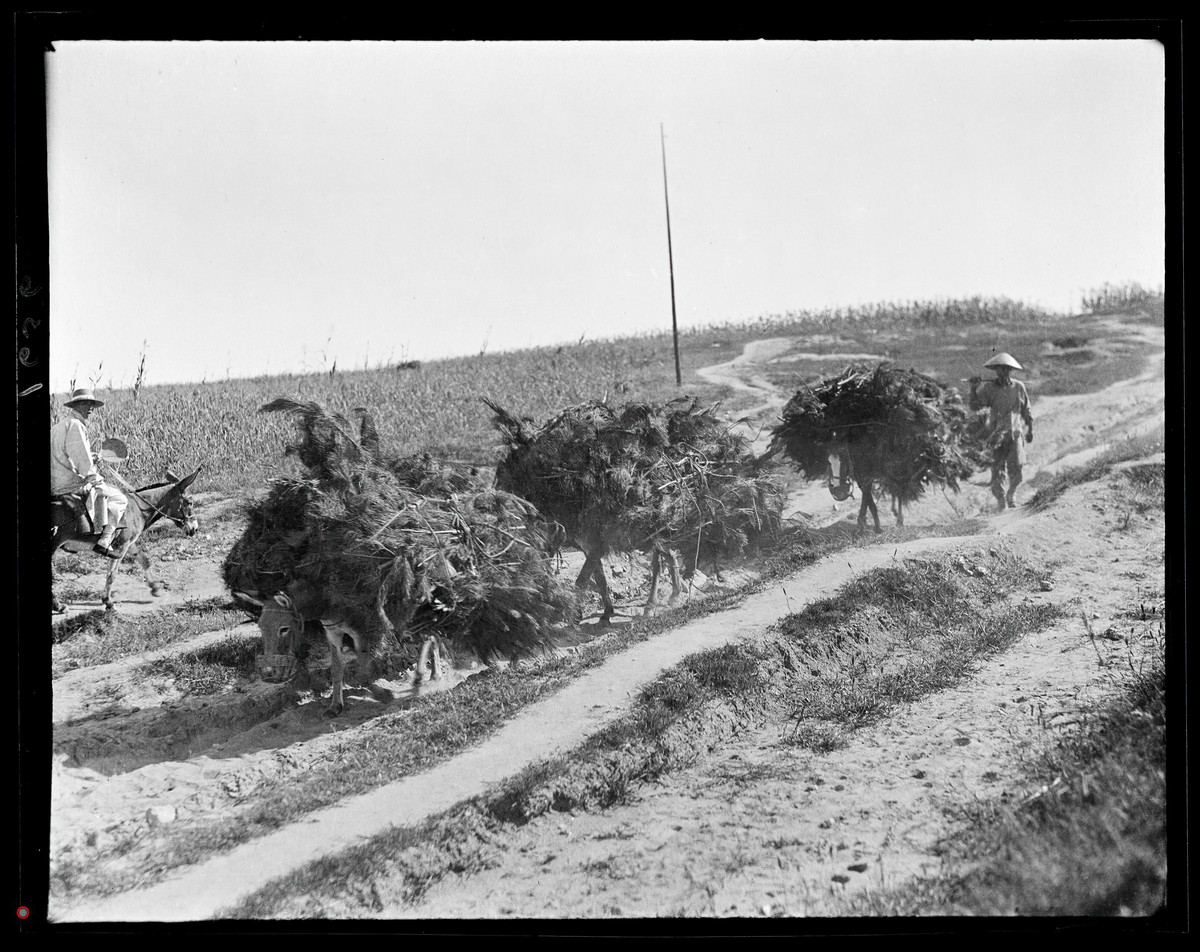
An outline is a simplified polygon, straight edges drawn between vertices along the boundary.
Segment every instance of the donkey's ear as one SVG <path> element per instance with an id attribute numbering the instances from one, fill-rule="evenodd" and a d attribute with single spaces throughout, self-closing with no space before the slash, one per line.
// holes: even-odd
<path id="1" fill-rule="evenodd" d="M 170 469 L 166 469 L 165 473 L 167 480 L 173 483 L 178 483 L 181 479 L 176 475 Z"/>
<path id="2" fill-rule="evenodd" d="M 289 610 L 293 607 L 292 599 L 285 593 L 279 593 L 274 596 L 274 601 L 282 607 Z"/>
<path id="3" fill-rule="evenodd" d="M 235 598 L 257 606 L 261 608 L 264 604 L 263 600 L 247 592 L 239 590 L 234 590 L 232 594 Z"/>
<path id="4" fill-rule="evenodd" d="M 176 480 L 176 490 L 180 493 L 184 493 L 190 486 L 199 474 L 200 470 L 198 467 L 193 473 L 181 480 Z"/>

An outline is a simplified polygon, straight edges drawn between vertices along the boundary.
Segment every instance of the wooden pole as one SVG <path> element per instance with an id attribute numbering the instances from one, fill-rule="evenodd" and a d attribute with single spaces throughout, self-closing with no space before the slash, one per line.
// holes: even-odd
<path id="1" fill-rule="evenodd" d="M 673 277 L 673 261 L 669 212 L 669 199 L 667 187 L 667 171 L 665 153 L 665 135 L 662 124 L 660 122 L 660 136 L 662 148 L 662 153 L 664 184 L 664 198 L 666 206 L 666 214 L 669 266 L 672 312 L 672 321 L 676 382 L 678 387 L 682 385 L 679 351 L 674 282 Z"/>

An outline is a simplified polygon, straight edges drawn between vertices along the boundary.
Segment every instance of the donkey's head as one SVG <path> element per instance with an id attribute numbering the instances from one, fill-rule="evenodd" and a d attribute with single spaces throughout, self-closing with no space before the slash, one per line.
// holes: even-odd
<path id="1" fill-rule="evenodd" d="M 174 484 L 167 492 L 160 504 L 164 516 L 169 519 L 188 536 L 194 536 L 198 530 L 198 521 L 195 517 L 192 500 L 186 496 L 186 492 L 201 470 L 201 466 L 190 475 L 181 479 L 168 470 L 166 474 L 169 481 Z"/>
<path id="2" fill-rule="evenodd" d="M 281 683 L 289 680 L 296 674 L 298 654 L 305 622 L 303 616 L 290 595 L 281 593 L 264 602 L 258 623 L 262 636 L 262 652 L 256 656 L 256 665 L 263 680 L 272 683 Z"/>
<path id="3" fill-rule="evenodd" d="M 317 589 L 294 581 L 285 592 L 277 594 L 263 602 L 258 624 L 262 637 L 262 651 L 255 659 L 261 677 L 272 684 L 288 681 L 297 673 L 298 660 L 304 655 L 305 624 L 316 626 L 308 635 L 318 638 L 323 630 L 331 650 L 337 653 L 342 660 L 353 660 L 363 657 L 368 650 L 368 639 L 344 622 L 340 613 L 330 611 L 328 602 Z M 243 598 L 258 604 L 257 600 L 245 593 L 237 593 Z"/>

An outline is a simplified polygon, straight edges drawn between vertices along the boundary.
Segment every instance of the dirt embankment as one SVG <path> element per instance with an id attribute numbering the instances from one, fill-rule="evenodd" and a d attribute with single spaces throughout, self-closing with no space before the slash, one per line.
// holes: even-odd
<path id="1" fill-rule="evenodd" d="M 1020 510 L 992 516 L 986 486 L 975 485 L 955 497 L 933 494 L 912 509 L 905 522 L 939 528 L 986 513 L 990 521 L 982 536 L 861 547 L 808 569 L 722 613 L 711 615 L 632 648 L 513 720 L 487 743 L 438 767 L 304 819 L 210 861 L 156 876 L 151 846 L 156 829 L 209 827 L 253 803 L 256 793 L 303 771 L 387 708 L 364 691 L 352 691 L 347 711 L 332 724 L 320 717 L 320 701 L 284 688 L 250 685 L 205 700 L 161 695 L 135 672 L 148 658 L 69 673 L 55 682 L 55 750 L 51 861 L 124 871 L 141 863 L 154 886 L 92 901 L 86 895 L 52 896 L 51 916 L 64 921 L 177 920 L 210 917 L 275 876 L 400 823 L 413 822 L 484 790 L 531 762 L 569 749 L 624 711 L 640 687 L 689 654 L 735 639 L 760 637 L 778 619 L 870 567 L 915 553 L 1004 544 L 1049 572 L 1050 591 L 1031 596 L 1089 609 L 1100 632 L 1119 621 L 1126 607 L 1163 590 L 1163 520 L 1137 515 L 1115 489 L 1076 488 L 1043 514 Z M 892 885 L 938 861 L 932 845 L 947 831 L 942 806 L 956 798 L 998 794 L 1034 745 L 1111 687 L 1112 680 L 1078 621 L 1036 635 L 980 669 L 968 684 L 903 709 L 829 754 L 805 753 L 783 742 L 787 718 L 766 715 L 713 733 L 725 739 L 718 749 L 639 792 L 633 804 L 593 814 L 548 813 L 513 833 L 501 867 L 469 878 L 444 880 L 416 907 L 384 904 L 383 917 L 726 915 L 833 915 L 854 891 Z M 1047 398 L 1035 404 L 1038 440 L 1030 448 L 1030 479 L 1082 447 L 1081 432 L 1114 437 L 1162 419 L 1164 393 L 1160 363 L 1150 375 L 1083 397 Z M 183 551 L 184 542 L 163 571 L 174 586 L 166 601 L 122 602 L 122 612 L 219 594 L 220 530 L 208 553 Z M 823 486 L 803 486 L 791 503 L 821 510 L 814 523 L 851 521 L 857 513 L 834 510 Z M 709 369 L 760 386 L 754 363 L 781 353 L 779 342 L 761 342 L 746 361 Z M 1136 640 L 1097 642 L 1109 655 L 1138 651 Z M 637 595 L 634 567 L 620 561 L 628 598 Z M 766 421 L 787 395 L 763 391 Z M 252 636 L 245 626 L 217 635 Z M 371 911 L 344 908 L 347 917 Z"/>

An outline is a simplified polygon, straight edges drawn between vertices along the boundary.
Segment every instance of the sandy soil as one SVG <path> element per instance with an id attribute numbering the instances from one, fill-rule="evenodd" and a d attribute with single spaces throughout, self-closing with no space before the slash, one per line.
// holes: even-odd
<path id="1" fill-rule="evenodd" d="M 1075 724 L 1080 712 L 1114 689 L 1113 668 L 1146 648 L 1147 627 L 1122 624 L 1121 615 L 1161 584 L 1161 524 L 1143 523 L 1125 532 L 1112 532 L 1114 515 L 1093 509 L 1094 497 L 1080 491 L 1052 513 L 1028 518 L 999 516 L 993 533 L 964 546 L 967 552 L 999 544 L 1052 568 L 1052 591 L 1028 597 L 1087 606 L 1097 632 L 1119 627 L 1119 637 L 1090 642 L 1079 618 L 1026 638 L 956 688 L 902 707 L 881 723 L 861 731 L 845 749 L 819 755 L 787 744 L 791 723 L 784 717 L 757 724 L 701 761 L 640 789 L 630 804 L 595 814 L 545 814 L 515 832 L 506 844 L 504 865 L 470 877 L 442 880 L 416 907 L 386 907 L 380 918 L 530 917 L 831 916 L 845 914 L 847 899 L 939 868 L 938 843 L 956 828 L 943 807 L 996 796 L 1020 798 L 1034 792 L 1020 786 L 1021 763 Z M 1055 556 L 1069 538 L 1068 558 Z"/>
<path id="2" fill-rule="evenodd" d="M 1162 514 L 1137 514 L 1113 488 L 1073 489 L 1051 511 L 992 514 L 986 486 L 971 485 L 958 496 L 931 495 L 905 515 L 908 526 L 943 526 L 987 512 L 988 529 L 974 538 L 933 538 L 859 548 L 826 560 L 737 605 L 631 648 L 510 722 L 494 738 L 430 771 L 341 803 L 210 861 L 160 877 L 131 841 L 165 823 L 202 828 L 247 807 L 258 790 L 301 772 L 387 708 L 363 688 L 349 691 L 347 711 L 332 723 L 321 717 L 321 700 L 286 687 L 252 684 L 206 699 L 185 698 L 137 673 L 149 656 L 60 674 L 56 679 L 51 860 L 118 869 L 148 866 L 150 886 L 94 902 L 51 897 L 51 917 L 61 921 L 187 920 L 208 918 L 276 876 L 400 823 L 413 822 L 481 792 L 535 761 L 570 748 L 624 711 L 640 687 L 689 654 L 736 639 L 760 637 L 779 618 L 877 564 L 928 553 L 1003 546 L 1046 568 L 1048 590 L 1028 597 L 1071 605 L 1075 621 L 1031 637 L 982 667 L 967 684 L 923 701 L 856 735 L 848 748 L 817 756 L 786 744 L 787 723 L 757 723 L 708 758 L 640 790 L 633 804 L 594 815 L 549 814 L 514 832 L 503 866 L 469 878 L 444 880 L 415 908 L 385 908 L 383 918 L 837 915 L 848 895 L 889 886 L 939 862 L 933 847 L 949 831 L 944 804 L 1008 790 L 1023 758 L 1070 723 L 1073 712 L 1113 689 L 1112 664 L 1141 650 L 1143 634 L 1122 615 L 1132 605 L 1162 597 L 1164 567 Z M 1161 361 L 1147 374 L 1092 395 L 1036 400 L 1037 442 L 1030 447 L 1029 486 L 1096 440 L 1111 440 L 1162 421 L 1165 393 Z M 221 595 L 219 560 L 238 529 L 225 500 L 200 497 L 201 534 L 192 541 L 163 531 L 154 550 L 170 590 L 156 600 L 136 577 L 123 576 L 118 588 L 119 611 L 130 614 Z M 785 400 L 756 371 L 798 343 L 781 339 L 751 343 L 740 358 L 702 373 L 763 397 L 745 426 L 769 425 Z M 800 484 L 789 508 L 809 525 L 852 522 L 858 513 L 853 499 L 838 510 L 821 484 Z M 98 609 L 102 575 L 83 569 L 62 578 L 72 612 Z M 630 613 L 645 581 L 640 563 L 613 559 L 615 587 Z M 252 638 L 256 629 L 248 623 L 171 648 L 179 653 L 225 637 Z M 1089 642 L 1077 612 L 1086 606 L 1097 633 L 1113 629 L 1117 637 Z M 1142 328 L 1161 347 L 1162 333 Z M 389 685 L 401 699 L 409 687 Z"/>

